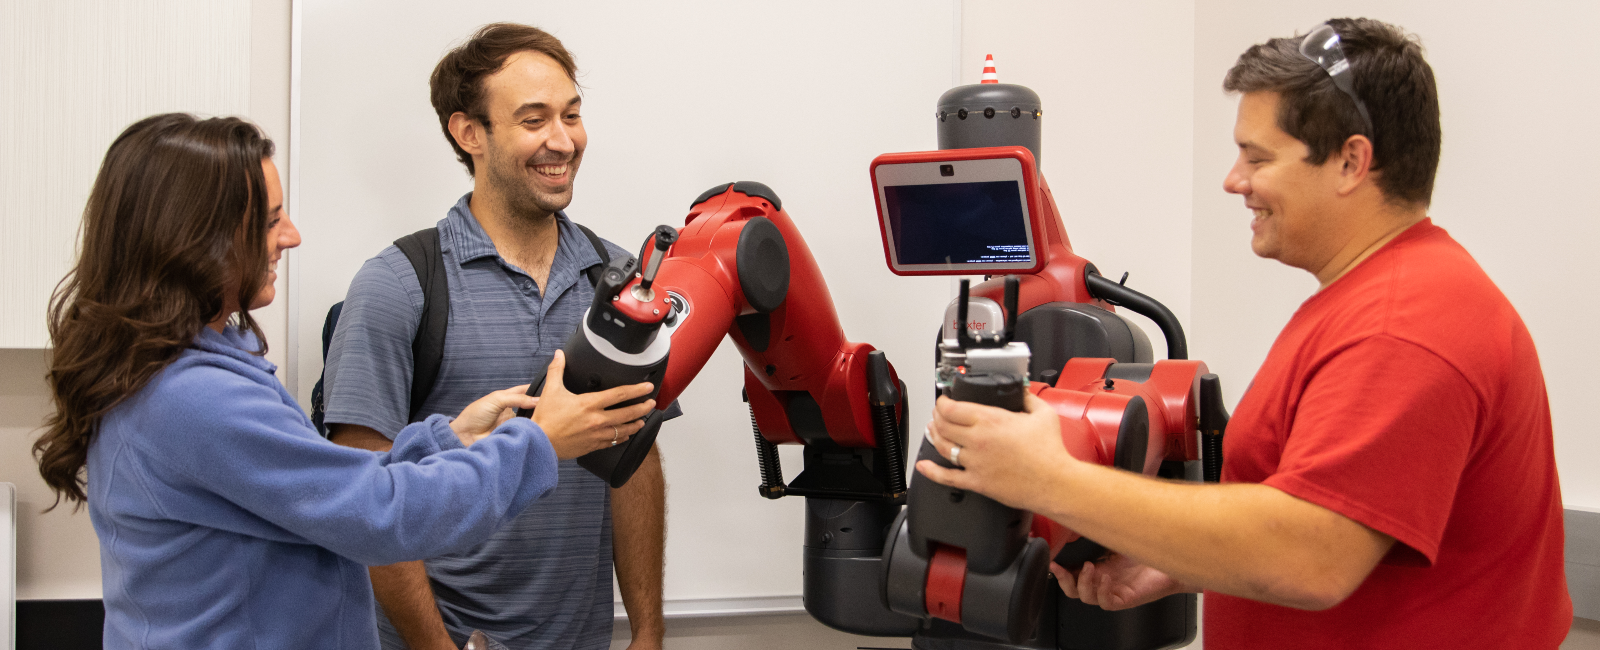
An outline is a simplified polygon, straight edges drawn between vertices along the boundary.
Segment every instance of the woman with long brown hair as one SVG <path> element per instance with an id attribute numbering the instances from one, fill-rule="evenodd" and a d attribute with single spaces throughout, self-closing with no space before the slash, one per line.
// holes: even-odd
<path id="1" fill-rule="evenodd" d="M 631 435 L 653 402 L 607 411 L 606 407 L 647 393 L 647 384 L 575 397 L 553 381 L 532 421 L 508 417 L 508 409 L 534 406 L 521 387 L 491 393 L 453 419 L 437 415 L 404 428 L 386 455 L 337 446 L 320 438 L 265 359 L 263 336 L 250 311 L 273 301 L 276 262 L 301 239 L 284 209 L 271 141 L 244 120 L 166 113 L 130 125 L 110 146 L 85 209 L 79 262 L 57 290 L 49 311 L 53 351 L 48 378 L 57 408 L 34 449 L 41 473 L 58 497 L 87 506 L 101 544 L 106 648 L 378 648 L 371 586 L 363 567 L 430 557 L 476 545 L 556 483 L 556 462 L 610 445 L 617 431 Z M 549 371 L 563 370 L 559 356 Z"/>

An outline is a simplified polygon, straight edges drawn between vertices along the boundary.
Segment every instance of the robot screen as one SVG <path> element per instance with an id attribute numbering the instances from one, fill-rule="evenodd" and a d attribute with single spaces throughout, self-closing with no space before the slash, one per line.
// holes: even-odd
<path id="1" fill-rule="evenodd" d="M 1005 181 L 889 186 L 884 189 L 890 230 L 894 233 L 893 249 L 898 262 L 911 265 L 942 264 L 970 264 L 1031 265 L 1032 258 L 1018 183 Z"/>
<path id="2" fill-rule="evenodd" d="M 1043 260 L 1039 250 L 1040 229 L 1032 212 L 1034 206 L 1031 161 L 1018 158 L 1013 150 L 1002 150 L 1003 156 L 978 159 L 964 158 L 974 150 L 885 155 L 874 162 L 873 173 L 887 261 L 894 272 L 901 275 L 1027 273 L 1036 270 Z M 916 157 L 922 160 L 892 160 L 897 157 Z"/>

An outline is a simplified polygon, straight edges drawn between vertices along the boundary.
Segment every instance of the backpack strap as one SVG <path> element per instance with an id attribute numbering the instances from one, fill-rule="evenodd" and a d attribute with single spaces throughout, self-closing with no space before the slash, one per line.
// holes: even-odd
<path id="1" fill-rule="evenodd" d="M 313 388 L 311 399 L 311 419 L 315 427 L 322 436 L 326 438 L 329 434 L 325 422 L 326 410 L 325 387 L 326 366 Z M 343 301 L 339 301 L 330 308 L 326 316 L 322 331 L 322 358 L 325 364 L 338 321 L 342 312 Z"/>
<path id="2" fill-rule="evenodd" d="M 413 266 L 424 294 L 423 311 L 412 346 L 413 358 L 413 369 L 409 410 L 409 420 L 414 422 L 423 403 L 434 387 L 442 364 L 450 307 L 448 282 L 437 228 L 427 228 L 395 240 L 394 244 L 402 251 Z"/>
<path id="3" fill-rule="evenodd" d="M 409 406 L 409 420 L 415 421 L 424 401 L 432 391 L 437 381 L 442 363 L 449 316 L 449 287 L 437 228 L 428 228 L 397 239 L 394 243 L 412 264 L 424 294 L 423 312 L 412 347 L 414 368 Z M 597 284 L 610 259 L 610 255 L 601 239 L 586 226 L 574 223 L 590 242 L 601 259 L 601 263 L 587 267 L 584 271 L 592 286 Z"/>
<path id="4" fill-rule="evenodd" d="M 597 286 L 604 271 L 610 262 L 610 254 L 599 237 L 587 227 L 573 222 L 588 239 L 601 259 L 600 263 L 584 269 L 584 273 L 590 282 L 591 286 Z"/>

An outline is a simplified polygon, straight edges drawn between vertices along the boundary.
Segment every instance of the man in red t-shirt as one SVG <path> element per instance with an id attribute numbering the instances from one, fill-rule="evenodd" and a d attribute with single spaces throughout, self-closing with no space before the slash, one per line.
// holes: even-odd
<path id="1" fill-rule="evenodd" d="M 1036 397 L 1021 414 L 940 398 L 928 435 L 947 458 L 957 445 L 964 470 L 947 470 L 924 460 L 916 468 L 933 481 L 974 490 L 1049 517 L 1116 551 L 1102 562 L 1053 569 L 1067 595 L 1110 609 L 1123 609 L 1181 591 L 1206 590 L 1206 641 L 1208 648 L 1557 648 L 1570 628 L 1572 609 L 1564 578 L 1562 512 L 1546 390 L 1532 338 L 1513 307 L 1466 251 L 1427 217 L 1441 137 L 1435 80 L 1416 40 L 1384 22 L 1332 20 L 1304 38 L 1274 39 L 1245 52 L 1223 85 L 1242 95 L 1235 131 L 1240 155 L 1224 184 L 1254 212 L 1252 246 L 1254 253 L 1312 273 L 1321 284 L 1280 334 L 1229 424 L 1221 486 L 1165 482 L 1073 460 L 1060 444 L 1059 419 Z"/>

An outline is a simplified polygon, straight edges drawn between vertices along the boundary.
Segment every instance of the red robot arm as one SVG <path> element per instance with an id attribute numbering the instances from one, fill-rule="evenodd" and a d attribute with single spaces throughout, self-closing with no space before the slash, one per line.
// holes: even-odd
<path id="1" fill-rule="evenodd" d="M 725 334 L 731 337 L 744 360 L 745 392 L 761 437 L 767 444 L 830 444 L 845 449 L 885 449 L 885 484 L 878 490 L 821 485 L 792 489 L 779 483 L 763 486 L 768 497 L 815 492 L 898 497 L 904 489 L 900 432 L 877 421 L 886 407 L 900 420 L 898 377 L 885 361 L 874 371 L 874 346 L 846 340 L 826 284 L 810 250 L 774 192 L 761 183 L 743 182 L 718 186 L 697 199 L 669 251 L 663 254 L 648 247 L 640 267 L 659 266 L 651 282 L 645 286 L 647 272 L 636 273 L 612 303 L 616 309 L 638 323 L 661 323 L 670 328 L 670 353 L 656 403 L 669 405 L 698 374 Z M 873 387 L 887 383 L 890 395 Z"/>
<path id="2" fill-rule="evenodd" d="M 881 351 L 845 338 L 825 282 L 808 247 L 773 191 L 760 183 L 742 182 L 717 186 L 694 201 L 683 229 L 674 235 L 671 229 L 659 229 L 637 263 L 607 270 L 617 283 L 600 282 L 590 317 L 568 345 L 569 369 L 581 367 L 573 359 L 587 354 L 587 368 L 613 367 L 621 370 L 568 372 L 566 381 L 587 381 L 595 388 L 647 379 L 658 383 L 657 404 L 670 404 L 700 372 L 724 335 L 730 336 L 744 360 L 745 395 L 751 409 L 762 479 L 760 493 L 768 498 L 806 496 L 805 599 L 807 610 L 822 623 L 859 634 L 910 636 L 920 621 L 888 610 L 880 598 L 879 581 L 884 534 L 904 503 L 905 390 Z M 638 436 L 615 449 L 596 452 L 608 458 L 583 465 L 619 485 L 643 456 L 656 432 L 649 424 Z M 589 352 L 606 347 L 594 331 L 649 333 L 634 337 L 634 348 L 647 351 L 665 336 L 670 352 L 658 357 L 620 352 Z M 805 445 L 805 470 L 785 485 L 775 445 L 787 442 Z M 651 416 L 659 427 L 660 411 Z"/>

